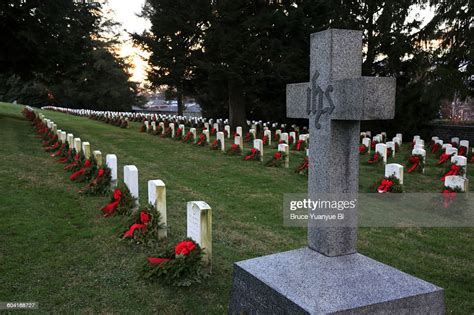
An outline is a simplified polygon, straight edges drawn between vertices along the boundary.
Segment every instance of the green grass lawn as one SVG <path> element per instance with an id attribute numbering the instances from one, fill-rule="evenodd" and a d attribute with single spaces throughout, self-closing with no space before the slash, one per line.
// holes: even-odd
<path id="1" fill-rule="evenodd" d="M 118 155 L 120 179 L 124 165 L 135 164 L 139 171 L 141 204 L 147 201 L 147 180 L 161 179 L 167 184 L 167 206 L 170 242 L 176 242 L 186 236 L 186 201 L 205 200 L 213 209 L 213 272 L 210 278 L 190 288 L 173 288 L 140 279 L 140 271 L 146 256 L 153 252 L 118 239 L 125 228 L 125 219 L 120 217 L 102 218 L 99 208 L 107 202 L 109 197 L 88 197 L 77 194 L 81 185 L 69 181 L 67 172 L 44 152 L 30 125 L 20 114 L 22 106 L 0 103 L 0 128 L 2 141 L 0 147 L 0 301 L 38 301 L 42 312 L 55 312 L 128 313 L 132 312 L 157 313 L 226 314 L 231 285 L 232 265 L 236 261 L 306 246 L 306 229 L 283 227 L 282 202 L 284 193 L 304 193 L 307 189 L 307 178 L 292 171 L 304 155 L 291 153 L 291 169 L 266 168 L 257 162 L 245 162 L 239 157 L 230 157 L 214 151 L 137 132 L 140 124 L 132 123 L 130 129 L 123 129 L 88 119 L 48 111 L 42 112 L 57 123 L 59 127 L 90 143 L 92 150 L 101 150 L 103 155 L 113 153 Z M 470 314 L 474 312 L 474 228 L 359 228 L 359 252 L 446 289 L 447 313 Z M 425 174 L 405 175 L 405 191 L 440 191 L 439 169 L 429 166 Z M 360 192 L 366 192 L 383 174 L 383 168 L 365 165 L 366 157 L 361 159 Z M 405 151 L 394 160 L 404 164 Z M 467 175 L 474 181 L 474 166 Z M 434 164 L 434 159 L 430 157 L 426 164 Z"/>

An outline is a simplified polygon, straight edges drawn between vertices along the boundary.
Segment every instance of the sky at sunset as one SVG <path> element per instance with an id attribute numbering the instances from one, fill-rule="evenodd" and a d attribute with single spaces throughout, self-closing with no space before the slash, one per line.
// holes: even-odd
<path id="1" fill-rule="evenodd" d="M 142 58 L 146 58 L 147 54 L 132 45 L 127 32 L 136 32 L 140 33 L 151 26 L 146 20 L 139 17 L 136 15 L 140 13 L 145 0 L 106 0 L 105 6 L 110 12 L 111 17 L 113 20 L 122 24 L 124 44 L 121 47 L 121 57 L 129 57 L 133 66 L 132 73 L 132 80 L 142 83 L 146 81 L 146 61 Z M 418 9 L 413 10 L 407 20 L 410 21 L 416 18 L 423 18 L 423 24 L 427 23 L 434 15 L 432 8 L 427 8 L 422 10 Z"/>

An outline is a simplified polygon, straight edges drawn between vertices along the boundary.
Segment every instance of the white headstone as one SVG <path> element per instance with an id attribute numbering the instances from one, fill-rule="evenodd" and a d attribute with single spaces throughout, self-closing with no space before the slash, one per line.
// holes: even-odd
<path id="1" fill-rule="evenodd" d="M 125 166 L 124 167 L 124 182 L 130 191 L 131 195 L 138 200 L 139 196 L 138 172 L 137 166 L 133 165 L 127 165 Z"/>
<path id="2" fill-rule="evenodd" d="M 293 143 L 295 143 L 297 139 L 296 138 L 296 132 L 293 132 L 293 131 L 289 133 L 289 136 L 293 139 Z"/>
<path id="3" fill-rule="evenodd" d="M 196 128 L 190 128 L 190 131 L 194 140 L 194 144 L 197 140 L 196 133 Z"/>
<path id="4" fill-rule="evenodd" d="M 403 184 L 404 167 L 402 165 L 394 163 L 390 163 L 385 166 L 385 177 L 395 176 L 400 182 L 400 184 L 404 185 Z"/>
<path id="5" fill-rule="evenodd" d="M 451 139 L 451 143 L 454 143 L 459 144 L 460 139 L 458 138 L 460 137 L 452 137 Z"/>
<path id="6" fill-rule="evenodd" d="M 288 133 L 284 132 L 286 133 L 281 133 L 280 137 L 280 141 L 282 141 L 287 144 L 288 144 L 288 137 L 289 137 Z"/>
<path id="7" fill-rule="evenodd" d="M 159 238 L 161 239 L 167 237 L 167 227 L 166 229 L 167 221 L 166 195 L 166 186 L 162 180 L 148 180 L 148 202 L 156 207 L 156 209 L 160 214 L 161 219 L 160 222 L 165 225 L 165 228 L 159 230 Z"/>
<path id="8" fill-rule="evenodd" d="M 451 155 L 453 154 L 456 155 L 458 154 L 458 149 L 454 147 L 447 147 L 446 150 L 446 154 Z"/>
<path id="9" fill-rule="evenodd" d="M 197 243 L 198 243 L 203 250 L 204 254 L 204 261 L 209 264 L 212 259 L 212 210 L 210 206 L 203 201 L 191 201 L 187 203 L 187 237 L 191 238 Z"/>
<path id="10" fill-rule="evenodd" d="M 103 164 L 102 154 L 101 151 L 98 150 L 94 150 L 93 153 L 94 158 L 96 161 L 98 167 L 100 168 Z"/>
<path id="11" fill-rule="evenodd" d="M 111 170 L 111 179 L 113 183 L 114 187 L 116 184 L 116 182 L 118 178 L 117 169 L 118 171 L 117 160 L 117 156 L 114 154 L 107 154 L 106 157 L 106 164 Z"/>
<path id="12" fill-rule="evenodd" d="M 63 131 L 61 131 L 60 139 L 63 144 L 66 142 L 67 137 L 67 133 Z"/>
<path id="13" fill-rule="evenodd" d="M 266 136 L 268 140 L 267 143 L 269 145 L 271 145 L 272 135 L 270 130 L 268 129 L 264 131 L 264 136 Z"/>
<path id="14" fill-rule="evenodd" d="M 220 142 L 220 147 L 221 151 L 225 151 L 225 137 L 224 132 L 219 131 L 218 133 L 217 131 L 217 140 L 221 141 Z"/>
<path id="15" fill-rule="evenodd" d="M 445 150 L 448 148 L 451 148 L 453 146 L 449 143 L 446 143 L 442 145 L 442 149 Z"/>
<path id="16" fill-rule="evenodd" d="M 467 140 L 461 140 L 459 145 L 465 147 L 466 147 L 467 150 L 469 147 L 469 141 Z"/>
<path id="17" fill-rule="evenodd" d="M 69 148 L 72 149 L 74 148 L 74 135 L 72 133 L 68 133 L 67 136 L 67 140 Z"/>
<path id="18" fill-rule="evenodd" d="M 225 125 L 224 128 L 224 129 L 227 133 L 227 138 L 230 138 L 231 136 L 231 129 L 229 125 Z"/>
<path id="19" fill-rule="evenodd" d="M 462 176 L 466 178 L 467 178 L 467 158 L 463 156 L 459 155 L 456 155 L 451 157 L 451 163 L 455 164 L 463 168 L 464 168 L 464 173 Z"/>
<path id="20" fill-rule="evenodd" d="M 394 142 L 400 146 L 401 146 L 402 142 L 400 138 L 396 137 L 395 137 L 391 140 Z"/>
<path id="21" fill-rule="evenodd" d="M 383 159 L 383 162 L 386 163 L 387 161 L 387 145 L 382 143 L 377 143 L 375 147 L 375 152 L 380 154 Z"/>
<path id="22" fill-rule="evenodd" d="M 86 159 L 90 159 L 91 155 L 91 147 L 89 142 L 83 142 L 82 145 L 82 150 L 84 154 L 85 158 Z"/>
<path id="23" fill-rule="evenodd" d="M 175 125 L 174 123 L 170 123 L 169 126 L 169 127 L 171 130 L 171 138 L 174 138 L 175 136 Z"/>
<path id="24" fill-rule="evenodd" d="M 420 144 L 415 144 L 414 148 L 417 149 L 424 149 L 424 145 Z"/>
<path id="25" fill-rule="evenodd" d="M 426 157 L 426 151 L 423 149 L 416 148 L 412 150 L 412 155 L 422 155 L 425 159 Z"/>
<path id="26" fill-rule="evenodd" d="M 237 128 L 236 126 L 236 132 L 241 138 L 243 136 L 242 131 L 242 127 L 238 126 Z"/>
<path id="27" fill-rule="evenodd" d="M 387 142 L 386 141 L 387 148 L 390 148 L 392 152 L 392 156 L 395 157 L 395 142 L 391 141 Z"/>
<path id="28" fill-rule="evenodd" d="M 75 149 L 77 154 L 79 154 L 81 151 L 81 139 L 79 138 L 74 138 L 74 149 Z"/>
<path id="29" fill-rule="evenodd" d="M 280 143 L 282 144 L 278 144 L 278 151 L 283 152 L 285 155 L 284 166 L 285 168 L 289 168 L 289 146 L 285 143 Z"/>
<path id="30" fill-rule="evenodd" d="M 467 191 L 468 187 L 468 180 L 461 176 L 454 175 L 456 176 L 447 176 L 445 177 L 444 186 L 454 189 L 456 188 L 460 188 L 463 192 Z"/>
<path id="31" fill-rule="evenodd" d="M 205 135 L 206 139 L 206 142 L 209 143 L 210 137 L 209 133 L 209 129 L 206 129 L 201 132 Z"/>
<path id="32" fill-rule="evenodd" d="M 371 142 L 370 138 L 363 138 L 362 140 L 362 144 L 368 148 L 368 152 L 372 151 L 371 150 Z"/>
<path id="33" fill-rule="evenodd" d="M 254 139 L 253 143 L 253 147 L 256 149 L 260 151 L 260 161 L 263 161 L 263 141 L 260 139 Z"/>

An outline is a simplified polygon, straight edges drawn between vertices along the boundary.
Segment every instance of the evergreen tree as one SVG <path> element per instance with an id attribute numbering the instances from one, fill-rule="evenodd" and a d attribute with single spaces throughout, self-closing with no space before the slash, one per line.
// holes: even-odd
<path id="1" fill-rule="evenodd" d="M 148 79 L 154 88 L 166 85 L 171 95 L 177 97 L 178 105 L 178 115 L 182 115 L 184 110 L 183 98 L 192 89 L 189 82 L 195 74 L 196 60 L 203 52 L 203 33 L 209 26 L 208 17 L 210 13 L 210 6 L 209 1 L 205 0 L 188 1 L 184 0 L 147 0 L 143 9 L 142 15 L 150 20 L 152 26 L 150 30 L 143 33 L 133 35 L 135 42 L 150 53 L 149 61 L 150 69 L 148 73 Z"/>

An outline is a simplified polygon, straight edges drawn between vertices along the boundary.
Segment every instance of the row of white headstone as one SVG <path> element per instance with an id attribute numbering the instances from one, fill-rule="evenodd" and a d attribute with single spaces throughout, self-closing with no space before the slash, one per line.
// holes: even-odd
<path id="1" fill-rule="evenodd" d="M 453 189 L 458 188 L 462 190 L 460 191 L 467 192 L 468 190 L 467 167 L 468 162 L 466 157 L 458 154 L 458 149 L 451 144 L 456 143 L 459 147 L 464 146 L 467 153 L 469 149 L 469 140 L 461 140 L 457 137 L 451 138 L 451 143 L 444 143 L 438 136 L 433 136 L 431 139 L 434 144 L 440 145 L 444 153 L 451 156 L 450 162 L 459 166 L 460 167 L 464 168 L 464 174 L 458 175 L 446 176 L 444 182 L 444 186 Z M 413 141 L 414 145 L 414 149 L 412 151 L 412 155 L 417 154 L 422 155 L 424 160 L 426 157 L 426 151 L 424 148 L 425 143 L 423 139 L 419 136 L 414 136 Z"/>
<path id="2" fill-rule="evenodd" d="M 371 146 L 374 141 L 376 143 L 375 148 L 375 152 L 379 154 L 383 161 L 383 163 L 387 163 L 388 155 L 388 149 L 391 149 L 392 155 L 394 158 L 396 150 L 395 150 L 397 145 L 400 147 L 402 144 L 403 135 L 401 133 L 397 133 L 395 137 L 393 137 L 392 141 L 388 141 L 384 143 L 383 139 L 387 139 L 387 135 L 385 132 L 375 135 L 371 140 L 371 134 L 370 130 L 365 132 L 361 132 L 361 142 L 364 146 L 368 148 L 368 152 L 371 153 Z"/>
<path id="3" fill-rule="evenodd" d="M 110 111 L 98 111 L 87 109 L 75 109 L 52 106 L 46 106 L 41 109 L 48 110 L 52 110 L 74 115 L 87 117 L 96 116 L 100 116 L 113 119 L 118 118 L 137 121 L 150 121 L 148 127 L 151 127 L 151 122 L 161 122 L 166 121 L 179 123 L 182 122 L 186 122 L 192 124 L 196 124 L 203 123 L 208 130 L 210 126 L 228 125 L 229 123 L 228 119 L 215 119 L 211 118 L 209 119 L 202 117 L 194 117 L 174 115 L 149 113 L 124 112 Z M 257 130 L 257 128 L 261 128 L 266 129 L 271 128 L 276 129 L 280 128 L 284 129 L 288 125 L 274 122 L 267 122 L 252 120 L 247 120 L 247 124 L 251 130 Z M 295 125 L 291 126 L 294 130 L 299 132 L 299 127 Z M 242 132 L 238 134 L 242 136 Z"/>
<path id="4" fill-rule="evenodd" d="M 191 238 L 199 244 L 203 249 L 205 262 L 210 263 L 212 254 L 212 209 L 205 201 L 191 201 L 187 203 L 187 237 Z M 165 183 L 159 179 L 148 181 L 148 202 L 155 206 L 156 210 L 160 213 L 161 223 L 166 227 L 162 229 L 161 228 L 159 238 L 167 238 L 167 227 L 166 190 Z M 41 113 L 39 116 L 49 129 L 58 135 L 58 139 L 63 143 L 67 142 L 70 148 L 74 148 L 78 154 L 82 152 L 87 160 L 91 157 L 90 142 L 81 142 L 81 138 L 75 138 L 73 134 L 57 129 L 57 125 L 51 120 L 44 117 Z M 123 169 L 124 182 L 133 197 L 139 200 L 139 183 L 138 168 L 134 165 L 125 165 Z M 118 179 L 118 162 L 116 154 L 106 154 L 106 164 L 111 170 L 112 185 L 115 187 Z M 96 149 L 93 154 L 98 166 L 102 166 L 102 153 Z"/>
<path id="5" fill-rule="evenodd" d="M 469 149 L 469 141 L 465 140 L 460 140 L 455 137 L 451 139 L 451 143 L 443 144 L 445 143 L 437 137 L 436 136 L 432 137 L 432 142 L 441 145 L 443 152 L 449 155 L 452 155 L 450 160 L 452 164 L 455 164 L 465 169 L 462 175 L 458 175 L 446 176 L 444 182 L 444 186 L 452 189 L 459 188 L 464 192 L 468 192 L 467 165 L 468 162 L 465 156 L 458 155 L 458 149 L 452 146 L 452 143 L 456 143 L 460 146 L 464 146 L 467 153 Z M 403 166 L 396 163 L 392 163 L 385 166 L 385 177 L 395 176 L 403 186 Z M 419 155 L 426 159 L 426 151 L 424 147 L 425 143 L 423 139 L 419 136 L 414 136 L 413 140 L 414 146 L 412 151 L 412 155 Z"/>

